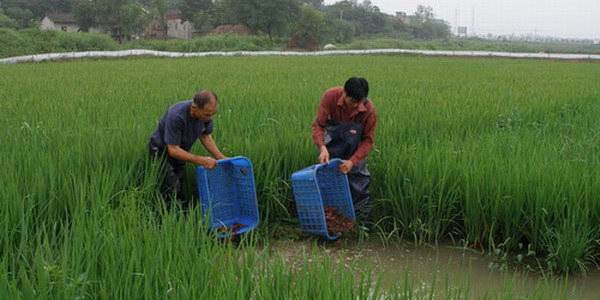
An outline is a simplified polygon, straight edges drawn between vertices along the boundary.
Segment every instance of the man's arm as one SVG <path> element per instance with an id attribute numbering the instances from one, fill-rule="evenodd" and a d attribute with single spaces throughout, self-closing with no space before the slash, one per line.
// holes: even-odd
<path id="1" fill-rule="evenodd" d="M 213 169 L 216 165 L 216 160 L 210 157 L 198 156 L 191 153 L 183 149 L 178 145 L 168 145 L 167 148 L 169 156 L 178 160 L 193 163 L 197 165 L 200 165 L 208 169 Z"/>
<path id="2" fill-rule="evenodd" d="M 208 152 L 212 154 L 215 159 L 220 160 L 226 158 L 218 148 L 211 134 L 203 134 L 205 135 L 201 135 L 200 140 L 202 144 Z"/>
<path id="3" fill-rule="evenodd" d="M 325 127 L 329 118 L 330 112 L 329 106 L 331 99 L 330 91 L 327 91 L 322 95 L 316 118 L 312 125 L 312 133 L 313 143 L 320 149 L 325 145 L 324 143 Z"/>
<path id="4" fill-rule="evenodd" d="M 328 120 L 330 114 L 329 103 L 331 101 L 329 91 L 322 96 L 320 104 L 318 109 L 317 116 L 315 120 L 312 125 L 312 134 L 313 142 L 317 147 L 320 153 L 319 158 L 320 163 L 329 163 L 329 153 L 325 145 L 324 139 L 325 133 L 325 127 Z"/>
<path id="5" fill-rule="evenodd" d="M 167 145 L 167 151 L 169 156 L 180 161 L 188 162 L 203 166 L 209 169 L 216 167 L 216 162 L 213 158 L 194 155 L 180 147 L 181 143 L 181 138 L 183 130 L 183 121 L 177 116 L 170 116 L 167 120 L 165 127 L 165 142 Z"/>

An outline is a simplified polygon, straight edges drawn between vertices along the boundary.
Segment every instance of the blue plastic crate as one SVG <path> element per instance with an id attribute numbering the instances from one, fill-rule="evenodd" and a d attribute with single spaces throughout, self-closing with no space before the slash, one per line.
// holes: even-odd
<path id="1" fill-rule="evenodd" d="M 347 217 L 355 221 L 356 219 L 347 176 L 339 171 L 339 166 L 343 161 L 336 159 L 327 164 L 315 165 L 297 172 L 292 175 L 292 185 L 299 219 L 302 230 L 309 233 L 323 236 L 329 240 L 336 240 L 340 235 L 330 235 L 327 229 L 324 208 L 327 206 L 331 206 Z"/>
<path id="2" fill-rule="evenodd" d="M 208 223 L 213 231 L 223 226 L 230 227 L 237 223 L 246 225 L 235 234 L 245 233 L 256 228 L 259 222 L 259 215 L 255 184 L 252 165 L 249 159 L 242 157 L 236 157 L 218 161 L 217 167 L 212 170 L 208 170 L 202 167 L 197 167 L 196 172 L 196 179 L 203 213 L 205 217 L 210 218 Z M 230 233 L 219 233 L 219 236 L 224 237 Z"/>

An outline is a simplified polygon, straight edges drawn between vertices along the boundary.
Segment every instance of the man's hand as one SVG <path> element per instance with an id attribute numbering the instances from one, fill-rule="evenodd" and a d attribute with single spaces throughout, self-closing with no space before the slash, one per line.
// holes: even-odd
<path id="1" fill-rule="evenodd" d="M 197 156 L 182 149 L 181 149 L 179 145 L 168 145 L 168 152 L 169 156 L 179 160 L 193 163 L 197 165 L 202 166 L 208 169 L 213 169 L 217 166 L 217 161 L 211 157 L 203 156 Z"/>
<path id="2" fill-rule="evenodd" d="M 203 135 L 199 138 L 201 142 L 207 151 L 209 151 L 215 159 L 220 160 L 225 159 L 226 157 L 218 148 L 216 144 L 213 139 L 211 134 L 205 134 L 207 135 Z"/>
<path id="3" fill-rule="evenodd" d="M 350 160 L 346 160 L 340 165 L 339 169 L 342 173 L 347 174 L 351 171 L 354 165 L 352 161 Z"/>
<path id="4" fill-rule="evenodd" d="M 321 164 L 324 164 L 329 163 L 330 157 L 329 153 L 326 147 L 324 146 L 322 146 L 320 151 L 319 160 Z"/>
<path id="5" fill-rule="evenodd" d="M 217 160 L 214 159 L 214 158 L 203 156 L 194 156 L 193 163 L 202 166 L 207 169 L 211 170 L 215 168 L 217 164 Z"/>

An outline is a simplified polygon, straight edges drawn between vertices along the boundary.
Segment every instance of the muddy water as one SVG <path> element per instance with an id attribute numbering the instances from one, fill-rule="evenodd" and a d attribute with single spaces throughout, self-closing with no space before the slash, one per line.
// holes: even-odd
<path id="1" fill-rule="evenodd" d="M 403 285 L 407 277 L 414 287 L 421 288 L 425 294 L 433 281 L 444 290 L 447 283 L 451 288 L 468 291 L 469 299 L 510 293 L 514 297 L 525 297 L 535 295 L 545 298 L 549 295 L 553 298 L 584 299 L 600 299 L 600 269 L 589 270 L 587 274 L 563 278 L 550 277 L 539 273 L 509 266 L 499 262 L 488 256 L 465 249 L 449 246 L 427 247 L 415 247 L 408 245 L 383 246 L 373 243 L 364 243 L 348 242 L 324 244 L 313 241 L 278 241 L 271 244 L 270 249 L 290 260 L 300 259 L 304 253 L 313 253 L 330 257 L 334 261 L 345 266 L 358 266 L 362 269 L 369 269 L 380 278 L 382 285 L 389 288 L 397 284 Z"/>

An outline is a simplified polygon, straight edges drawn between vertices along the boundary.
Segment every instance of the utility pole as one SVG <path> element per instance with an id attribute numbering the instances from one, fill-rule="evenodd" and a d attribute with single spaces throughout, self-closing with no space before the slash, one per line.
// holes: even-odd
<path id="1" fill-rule="evenodd" d="M 470 32 L 473 32 L 471 33 L 475 34 L 475 7 L 472 7 L 472 22 Z"/>
<path id="2" fill-rule="evenodd" d="M 456 8 L 455 11 L 455 22 L 456 30 L 456 34 L 458 34 L 459 26 L 460 28 L 460 12 L 459 8 Z"/>

